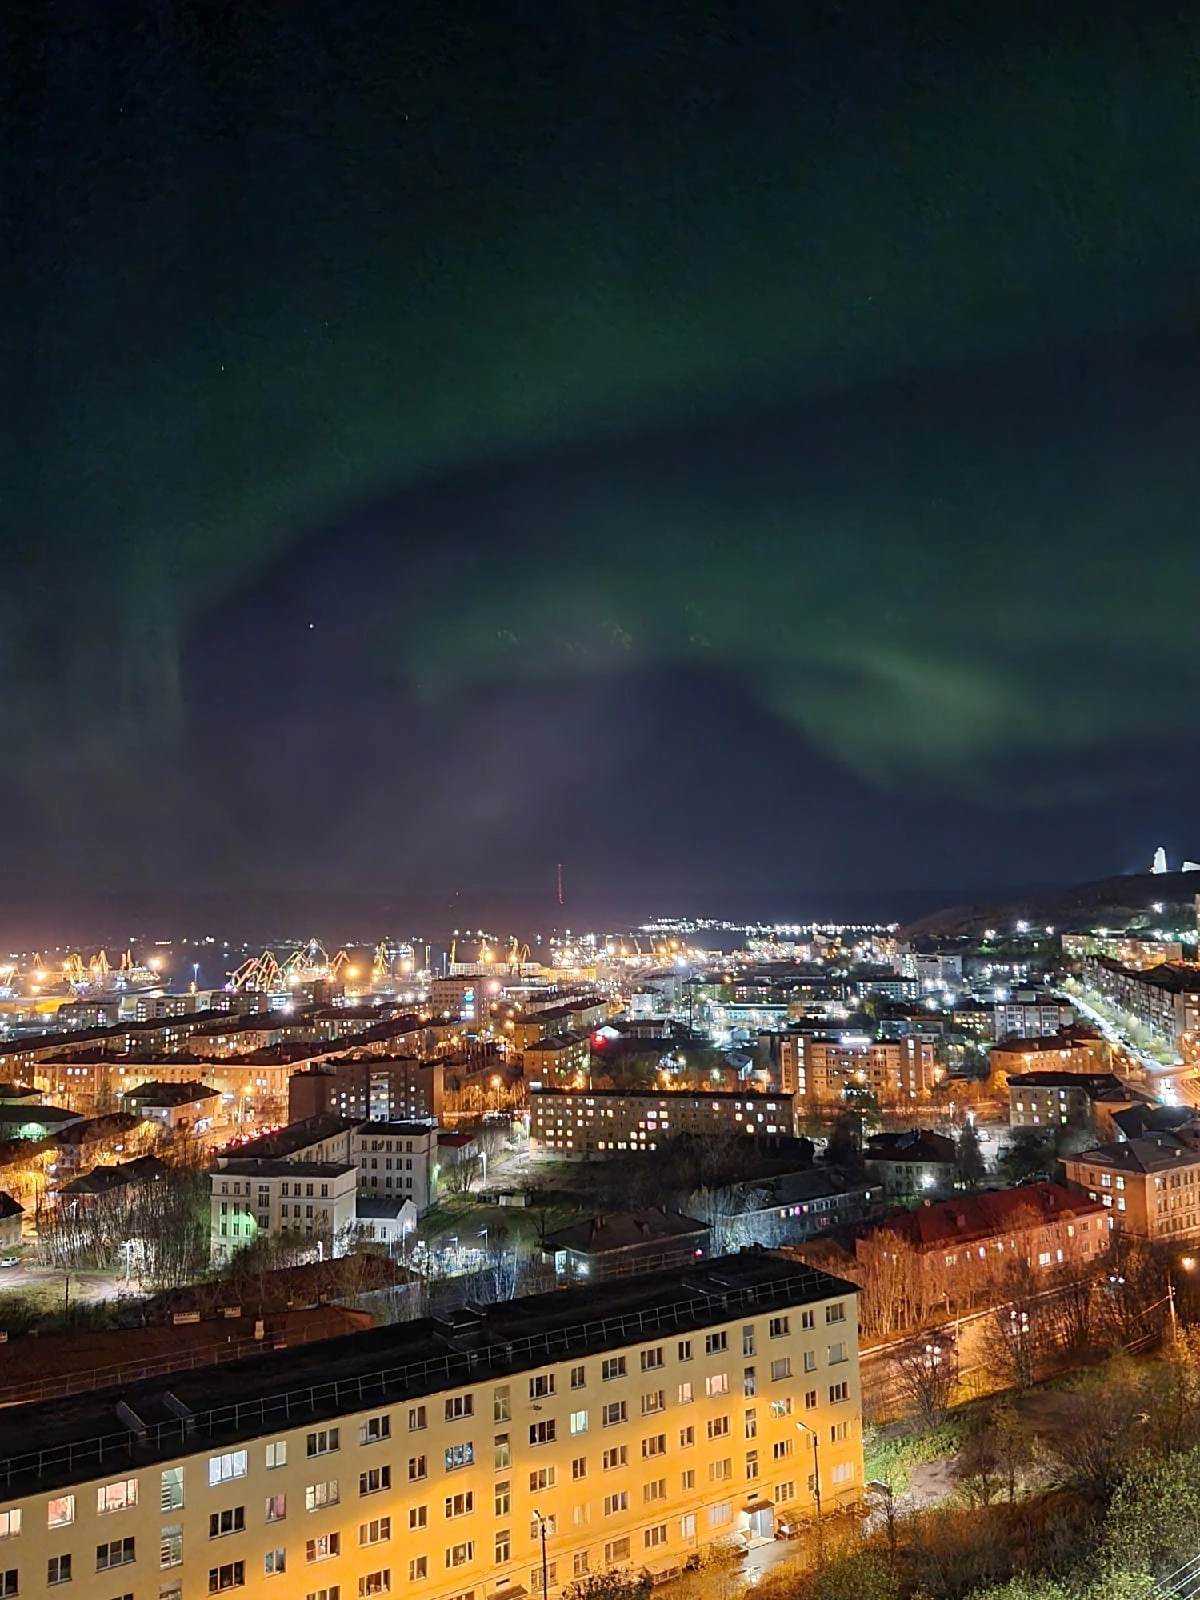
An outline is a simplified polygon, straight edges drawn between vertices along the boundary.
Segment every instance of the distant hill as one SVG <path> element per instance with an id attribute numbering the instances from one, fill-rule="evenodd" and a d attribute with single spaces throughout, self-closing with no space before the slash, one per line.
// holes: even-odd
<path id="1" fill-rule="evenodd" d="M 1081 885 L 1044 887 L 973 904 L 948 907 L 917 919 L 900 930 L 899 937 L 909 940 L 967 938 L 980 938 L 986 929 L 995 928 L 999 934 L 1011 933 L 1018 921 L 1027 921 L 1032 928 L 1051 926 L 1057 933 L 1103 927 L 1117 929 L 1194 928 L 1196 919 L 1194 898 L 1200 891 L 1200 872 L 1123 875 Z"/>

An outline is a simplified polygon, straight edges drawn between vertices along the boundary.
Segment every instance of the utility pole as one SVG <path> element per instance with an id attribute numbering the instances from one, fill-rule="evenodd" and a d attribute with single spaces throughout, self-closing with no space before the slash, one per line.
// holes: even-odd
<path id="1" fill-rule="evenodd" d="M 548 1578 L 547 1533 L 546 1519 L 535 1507 L 533 1514 L 538 1523 L 540 1537 L 542 1577 L 542 1592 L 543 1600 L 547 1600 L 549 1587 Z"/>
<path id="2" fill-rule="evenodd" d="M 798 1421 L 795 1426 L 809 1434 L 812 1440 L 814 1467 L 813 1480 L 818 1542 L 818 1562 L 822 1558 L 822 1510 L 819 1459 L 819 1437 L 817 1431 L 806 1423 Z"/>

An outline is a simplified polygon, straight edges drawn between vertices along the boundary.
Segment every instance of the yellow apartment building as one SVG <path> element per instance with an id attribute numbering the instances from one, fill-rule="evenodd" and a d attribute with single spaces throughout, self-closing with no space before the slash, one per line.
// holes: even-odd
<path id="1" fill-rule="evenodd" d="M 401 1592 L 418 1600 L 513 1600 L 542 1591 L 542 1526 L 551 1594 L 578 1577 L 613 1567 L 670 1573 L 707 1546 L 747 1533 L 770 1534 L 777 1514 L 793 1518 L 812 1509 L 818 1488 L 825 1511 L 862 1495 L 862 1452 L 855 1288 L 827 1274 L 765 1253 L 745 1252 L 674 1273 L 555 1293 L 385 1328 L 112 1392 L 6 1409 L 0 1421 L 0 1595 L 41 1596 L 69 1581 L 72 1600 L 187 1600 L 234 1591 L 250 1600 L 359 1600 Z"/>

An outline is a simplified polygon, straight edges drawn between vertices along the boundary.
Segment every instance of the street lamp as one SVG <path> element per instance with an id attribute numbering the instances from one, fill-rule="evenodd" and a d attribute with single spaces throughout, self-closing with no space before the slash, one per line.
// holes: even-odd
<path id="1" fill-rule="evenodd" d="M 541 1550 L 542 1584 L 542 1590 L 543 1600 L 548 1596 L 548 1574 L 547 1537 L 547 1520 L 539 1510 L 534 1508 L 532 1513 L 537 1522 L 539 1530 Z"/>
<path id="2" fill-rule="evenodd" d="M 807 1424 L 797 1420 L 796 1427 L 808 1433 L 812 1440 L 814 1463 L 814 1497 L 818 1530 L 820 1530 L 822 1512 L 821 1503 L 821 1492 L 819 1466 L 819 1437 L 817 1431 Z"/>

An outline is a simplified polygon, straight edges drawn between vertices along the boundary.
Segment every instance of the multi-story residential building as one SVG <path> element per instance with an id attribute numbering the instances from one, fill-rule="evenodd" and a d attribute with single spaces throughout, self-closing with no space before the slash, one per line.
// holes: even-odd
<path id="1" fill-rule="evenodd" d="M 412 1201 L 419 1215 L 424 1214 L 437 1200 L 439 1126 L 431 1122 L 365 1122 L 354 1129 L 351 1139 L 351 1159 L 357 1171 L 357 1183 L 360 1194 L 376 1199 L 395 1197 Z"/>
<path id="2" fill-rule="evenodd" d="M 840 1100 L 847 1088 L 865 1088 L 884 1101 L 914 1100 L 927 1096 L 942 1076 L 932 1042 L 912 1034 L 890 1041 L 861 1038 L 824 1039 L 804 1037 L 804 1091 L 810 1100 L 828 1102 Z"/>
<path id="3" fill-rule="evenodd" d="M 807 1094 L 807 1080 L 805 1054 L 805 1039 L 803 1035 L 791 1032 L 777 1035 L 778 1043 L 779 1083 L 783 1094 L 804 1098 Z"/>
<path id="4" fill-rule="evenodd" d="M 289 1122 L 331 1113 L 359 1120 L 441 1120 L 443 1115 L 445 1067 L 441 1061 L 402 1056 L 365 1056 L 355 1059 L 340 1058 L 292 1075 L 288 1085 Z"/>
<path id="5" fill-rule="evenodd" d="M 1052 996 L 1020 993 L 1003 1002 L 997 1001 L 993 1008 L 993 1038 L 1001 1042 L 1009 1038 L 1030 1039 L 1053 1037 L 1076 1021 L 1073 1009 Z"/>
<path id="6" fill-rule="evenodd" d="M 1033 1072 L 1008 1076 L 1009 1122 L 1011 1128 L 1046 1128 L 1072 1127 L 1086 1130 L 1102 1137 L 1111 1137 L 1114 1131 L 1112 1117 L 1118 1112 L 1149 1103 L 1149 1097 L 1123 1083 L 1113 1074 L 1083 1074 L 1067 1072 Z"/>
<path id="7" fill-rule="evenodd" d="M 526 1006 L 521 1014 L 512 1018 L 512 1027 L 505 1030 L 513 1048 L 520 1052 L 538 1040 L 562 1034 L 587 1033 L 603 1024 L 608 1017 L 608 1003 L 601 997 L 588 995 L 564 999 L 558 998 L 551 1004 L 540 1006 L 536 1003 Z"/>
<path id="8" fill-rule="evenodd" d="M 812 1514 L 818 1489 L 824 1509 L 856 1501 L 863 1488 L 855 1287 L 812 1268 L 758 1254 L 716 1260 L 683 1272 L 555 1293 L 388 1327 L 222 1366 L 219 1387 L 205 1371 L 8 1410 L 0 1472 L 0 1569 L 6 1594 L 31 1596 L 68 1577 L 77 1600 L 110 1600 L 118 1592 L 171 1600 L 236 1591 L 253 1600 L 296 1594 L 364 1600 L 402 1592 L 416 1600 L 481 1600 L 542 1590 L 542 1534 L 551 1589 L 608 1568 L 676 1572 L 708 1546 L 740 1533 L 771 1534 L 776 1518 Z"/>
<path id="9" fill-rule="evenodd" d="M 435 1016 L 450 1018 L 460 1018 L 465 1021 L 474 1022 L 482 1019 L 485 1002 L 484 989 L 486 980 L 473 975 L 434 978 L 431 983 L 430 1005 Z M 495 986 L 499 993 L 499 982 Z"/>
<path id="10" fill-rule="evenodd" d="M 211 1260 L 218 1265 L 258 1236 L 329 1242 L 335 1255 L 343 1253 L 354 1230 L 357 1169 L 347 1162 L 261 1160 L 226 1160 L 210 1174 L 210 1222 Z"/>
<path id="11" fill-rule="evenodd" d="M 1134 1235 L 1151 1240 L 1172 1240 L 1200 1233 L 1200 1142 L 1193 1136 L 1165 1132 L 1148 1132 L 1142 1136 L 1101 1144 L 1078 1155 L 1062 1158 L 1069 1184 L 1113 1211 L 1119 1226 Z"/>
<path id="12" fill-rule="evenodd" d="M 1039 1274 L 1092 1263 L 1110 1250 L 1114 1234 L 1112 1217 L 1102 1205 L 1057 1183 L 1045 1182 L 1003 1191 L 990 1191 L 923 1206 L 880 1224 L 879 1233 L 902 1238 L 916 1255 L 928 1292 L 916 1298 L 936 1299 L 941 1292 L 969 1298 L 973 1286 L 1011 1265 L 1024 1266 Z M 855 1243 L 860 1260 L 871 1252 L 876 1235 L 864 1234 Z"/>
<path id="13" fill-rule="evenodd" d="M 543 1087 L 530 1089 L 530 1140 L 533 1150 L 575 1157 L 602 1156 L 625 1151 L 654 1151 L 662 1140 L 679 1135 L 739 1134 L 795 1137 L 793 1098 L 782 1094 L 753 1094 L 742 1091 L 698 1091 L 571 1090 Z"/>
<path id="14" fill-rule="evenodd" d="M 521 1069 L 525 1080 L 529 1083 L 567 1086 L 581 1073 L 585 1079 L 590 1067 L 591 1053 L 589 1035 L 569 1033 L 562 1035 L 542 1038 L 525 1045 L 520 1052 Z"/>
<path id="15" fill-rule="evenodd" d="M 1045 1071 L 1074 1073 L 1091 1076 L 1107 1072 L 1110 1060 L 1109 1044 L 1100 1036 L 1084 1028 L 1073 1028 L 1054 1036 L 1031 1038 L 1010 1038 L 993 1046 L 989 1053 L 990 1081 L 996 1091 L 1003 1093 L 1008 1079 L 1012 1076 Z"/>
<path id="16" fill-rule="evenodd" d="M 1100 956 L 1086 956 L 1081 963 L 1081 980 L 1085 991 L 1108 1000 L 1127 1013 L 1167 1048 L 1178 1049 L 1182 1034 L 1200 1031 L 1200 967 L 1165 962 L 1139 970 Z"/>
<path id="17" fill-rule="evenodd" d="M 1179 962 L 1183 960 L 1184 947 L 1181 942 L 1139 938 L 1134 935 L 1103 935 L 1095 933 L 1067 933 L 1060 936 L 1064 955 L 1075 959 L 1096 955 L 1108 957 L 1128 967 L 1141 969 L 1165 962 Z"/>

